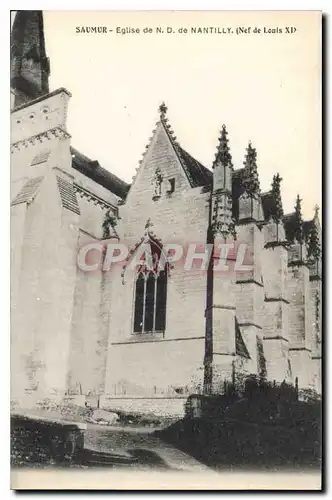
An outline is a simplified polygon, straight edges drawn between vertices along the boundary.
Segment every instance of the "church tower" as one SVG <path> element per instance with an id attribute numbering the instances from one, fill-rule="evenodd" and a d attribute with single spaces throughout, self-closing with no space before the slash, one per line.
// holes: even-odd
<path id="1" fill-rule="evenodd" d="M 15 16 L 11 36 L 11 107 L 15 108 L 49 92 L 49 81 L 50 69 L 49 60 L 46 55 L 43 25 L 43 18 L 42 11 L 18 11 Z"/>
<path id="2" fill-rule="evenodd" d="M 55 394 L 61 396 L 66 391 L 72 314 L 76 275 L 76 255 L 80 210 L 75 190 L 70 145 L 71 137 L 67 130 L 67 115 L 70 93 L 62 87 L 50 93 L 48 84 L 49 66 L 45 50 L 42 13 L 38 11 L 17 11 L 13 26 L 11 62 L 11 84 L 14 100 L 11 112 L 11 360 L 12 372 L 17 374 L 12 381 L 12 398 L 22 402 L 26 395 L 37 396 Z"/>

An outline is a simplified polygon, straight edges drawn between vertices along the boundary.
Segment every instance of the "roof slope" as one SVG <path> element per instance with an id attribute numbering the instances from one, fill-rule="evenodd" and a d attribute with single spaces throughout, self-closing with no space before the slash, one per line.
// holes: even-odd
<path id="1" fill-rule="evenodd" d="M 77 150 L 71 146 L 72 160 L 72 167 L 112 192 L 113 193 L 123 199 L 125 198 L 129 189 L 130 185 L 125 182 L 107 170 L 101 167 L 98 161 L 94 161 L 82 154 Z"/>
<path id="2" fill-rule="evenodd" d="M 196 187 L 205 186 L 212 183 L 213 175 L 211 171 L 190 155 L 187 151 L 183 149 L 177 141 L 171 130 L 171 127 L 166 116 L 167 108 L 163 103 L 159 109 L 160 113 L 160 120 L 178 158 L 192 187 Z"/>
<path id="3" fill-rule="evenodd" d="M 177 144 L 173 144 L 174 141 L 172 141 L 173 146 L 186 173 L 189 179 L 191 186 L 194 187 L 204 186 L 208 184 L 212 183 L 213 173 L 209 170 L 187 152 L 182 147 Z"/>
<path id="4" fill-rule="evenodd" d="M 263 210 L 264 218 L 265 220 L 269 220 L 276 212 L 276 203 L 272 191 L 268 191 L 270 192 L 262 193 L 261 197 Z"/>

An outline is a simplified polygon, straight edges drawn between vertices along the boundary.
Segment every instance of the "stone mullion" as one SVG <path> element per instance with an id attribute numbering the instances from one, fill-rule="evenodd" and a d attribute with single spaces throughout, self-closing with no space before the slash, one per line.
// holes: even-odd
<path id="1" fill-rule="evenodd" d="M 147 277 L 144 273 L 144 283 L 143 300 L 143 306 L 142 323 L 142 332 L 140 333 L 144 333 L 145 331 L 145 317 L 146 299 L 146 291 L 147 281 Z"/>
<path id="2" fill-rule="evenodd" d="M 155 275 L 154 286 L 154 304 L 153 321 L 153 329 L 154 333 L 156 329 L 155 326 L 156 322 L 157 306 L 157 292 L 158 280 Z"/>

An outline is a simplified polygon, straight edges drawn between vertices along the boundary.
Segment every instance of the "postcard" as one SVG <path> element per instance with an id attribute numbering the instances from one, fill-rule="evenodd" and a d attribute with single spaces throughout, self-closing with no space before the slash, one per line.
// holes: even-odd
<path id="1" fill-rule="evenodd" d="M 161 490 L 321 490 L 322 457 L 322 160 L 322 12 L 312 11 L 41 11 L 11 11 L 11 188 L 11 485 L 12 489 Z"/>

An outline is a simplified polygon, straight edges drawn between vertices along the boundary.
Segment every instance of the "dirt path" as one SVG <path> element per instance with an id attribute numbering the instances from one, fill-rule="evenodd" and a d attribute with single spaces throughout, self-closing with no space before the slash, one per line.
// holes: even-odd
<path id="1" fill-rule="evenodd" d="M 193 472 L 213 472 L 208 467 L 171 445 L 164 442 L 159 438 L 153 435 L 151 430 L 144 429 L 118 428 L 114 427 L 110 428 L 89 424 L 85 437 L 85 447 L 87 451 L 87 465 L 94 466 L 98 466 L 107 465 L 117 467 L 130 467 L 142 469 L 148 469 L 167 470 Z"/>

